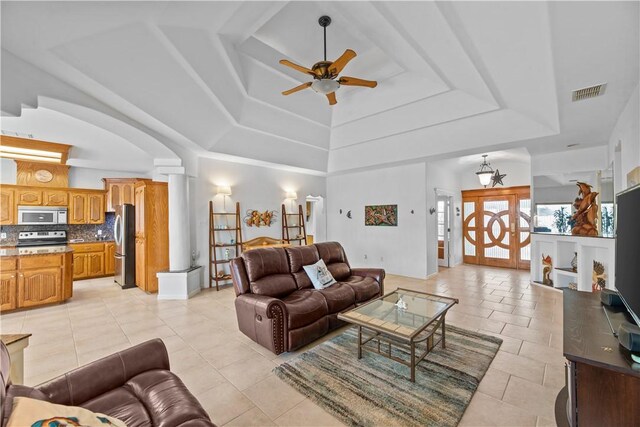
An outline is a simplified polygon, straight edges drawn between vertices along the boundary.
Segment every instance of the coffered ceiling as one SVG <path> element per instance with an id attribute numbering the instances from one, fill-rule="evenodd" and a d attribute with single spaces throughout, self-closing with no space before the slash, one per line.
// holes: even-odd
<path id="1" fill-rule="evenodd" d="M 532 150 L 555 151 L 563 148 L 567 139 L 586 145 L 603 145 L 632 90 L 638 83 L 638 3 L 632 2 L 219 2 L 2 2 L 3 115 L 21 116 L 23 107 L 39 107 L 39 96 L 93 108 L 125 122 L 174 152 L 284 165 L 316 172 L 334 172 L 457 153 L 467 154 L 490 147 L 526 147 Z M 342 87 L 337 91 L 338 104 L 330 108 L 325 97 L 308 89 L 285 97 L 280 92 L 309 80 L 306 76 L 277 63 L 284 58 L 308 67 L 322 59 L 322 31 L 316 20 L 325 13 L 333 17 L 327 33 L 328 59 L 335 59 L 349 47 L 359 54 L 341 74 L 379 81 L 377 89 Z M 572 104 L 571 90 L 608 81 L 605 96 Z M 52 78 L 17 84 L 26 67 L 34 66 Z"/>

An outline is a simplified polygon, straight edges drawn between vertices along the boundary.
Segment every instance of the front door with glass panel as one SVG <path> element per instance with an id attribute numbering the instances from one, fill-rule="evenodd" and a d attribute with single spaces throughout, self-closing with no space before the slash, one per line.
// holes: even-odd
<path id="1" fill-rule="evenodd" d="M 528 269 L 530 262 L 530 219 L 531 209 L 529 191 L 529 187 L 515 187 L 513 188 L 463 191 L 463 232 L 464 262 L 468 263 L 499 267 Z"/>

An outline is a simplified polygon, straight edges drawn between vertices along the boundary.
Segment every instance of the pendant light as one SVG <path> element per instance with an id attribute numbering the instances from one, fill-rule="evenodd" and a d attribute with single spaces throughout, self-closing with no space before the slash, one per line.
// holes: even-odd
<path id="1" fill-rule="evenodd" d="M 485 187 L 491 182 L 491 178 L 494 172 L 490 165 L 485 159 L 489 156 L 485 153 L 482 157 L 484 158 L 479 170 L 475 173 L 478 177 L 481 184 Z"/>

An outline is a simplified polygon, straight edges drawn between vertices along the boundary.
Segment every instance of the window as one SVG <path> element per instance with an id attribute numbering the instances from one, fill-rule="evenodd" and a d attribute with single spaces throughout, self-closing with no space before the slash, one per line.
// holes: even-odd
<path id="1" fill-rule="evenodd" d="M 614 233 L 614 204 L 609 202 L 609 203 L 604 202 L 601 204 L 602 226 L 602 235 L 606 237 L 613 237 Z"/>
<path id="2" fill-rule="evenodd" d="M 562 233 L 560 234 L 570 233 L 571 227 L 569 223 L 572 213 L 572 206 L 569 202 L 565 204 L 536 204 L 536 216 L 535 231 L 539 232 Z"/>

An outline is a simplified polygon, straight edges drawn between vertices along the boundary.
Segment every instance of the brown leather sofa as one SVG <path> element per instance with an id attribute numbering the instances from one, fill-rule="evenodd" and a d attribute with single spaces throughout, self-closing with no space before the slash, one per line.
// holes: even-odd
<path id="1" fill-rule="evenodd" d="M 297 349 L 311 342 L 343 324 L 337 318 L 338 313 L 348 310 L 383 294 L 385 271 L 381 269 L 351 269 L 341 244 L 334 242 L 326 242 L 312 245 L 287 248 L 261 248 L 248 251 L 231 261 L 231 270 L 236 298 L 235 303 L 239 329 L 250 338 L 276 354 Z M 303 267 L 318 262 L 321 257 L 338 283 L 321 290 L 315 290 Z"/>
<path id="2" fill-rule="evenodd" d="M 195 427 L 214 426 L 204 409 L 177 376 L 169 371 L 169 358 L 163 342 L 159 339 L 154 339 L 109 356 L 76 369 L 41 385 L 34 387 L 11 384 L 9 376 L 10 368 L 9 352 L 3 343 L 0 349 L 1 362 L 0 371 L 2 381 L 0 415 L 1 425 L 5 427 L 10 415 L 14 397 L 28 397 L 64 405 L 79 406 L 95 412 L 103 413 L 121 420 L 129 427 L 155 426 L 172 427 Z"/>

